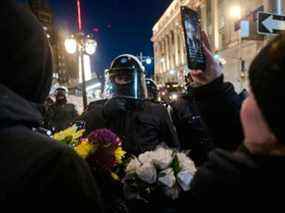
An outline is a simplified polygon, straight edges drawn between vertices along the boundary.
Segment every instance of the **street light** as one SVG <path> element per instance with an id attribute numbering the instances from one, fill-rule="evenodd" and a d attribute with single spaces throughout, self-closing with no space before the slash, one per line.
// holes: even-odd
<path id="1" fill-rule="evenodd" d="M 176 71 L 174 70 L 170 70 L 169 73 L 171 75 L 175 75 L 176 73 Z"/>
<path id="2" fill-rule="evenodd" d="M 241 17 L 241 7 L 238 5 L 234 5 L 230 7 L 229 12 L 230 17 L 234 18 L 235 19 L 240 19 Z"/>
<path id="3" fill-rule="evenodd" d="M 75 54 L 77 50 L 77 42 L 73 36 L 65 40 L 65 45 L 66 51 L 70 54 Z"/>
<path id="4" fill-rule="evenodd" d="M 148 65 L 152 64 L 152 60 L 149 56 L 146 60 L 146 62 Z"/>
<path id="5" fill-rule="evenodd" d="M 65 46 L 66 50 L 69 54 L 73 54 L 77 53 L 78 55 L 78 60 L 79 74 L 81 70 L 82 86 L 82 90 L 83 104 L 85 109 L 87 106 L 86 82 L 85 77 L 85 69 L 86 65 L 83 63 L 87 61 L 85 59 L 84 61 L 84 56 L 89 55 L 89 56 L 95 54 L 97 46 L 97 42 L 93 39 L 92 39 L 90 35 L 85 36 L 83 33 L 79 33 L 75 36 L 72 36 L 69 38 L 65 40 Z"/>

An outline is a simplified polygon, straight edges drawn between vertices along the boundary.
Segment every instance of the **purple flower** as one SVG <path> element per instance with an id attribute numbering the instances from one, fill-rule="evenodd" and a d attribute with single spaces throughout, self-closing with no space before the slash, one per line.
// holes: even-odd
<path id="1" fill-rule="evenodd" d="M 89 142 L 95 145 L 96 146 L 96 150 L 92 155 L 88 157 L 87 161 L 92 165 L 95 164 L 94 166 L 100 166 L 104 168 L 105 169 L 110 170 L 116 165 L 115 150 L 122 144 L 120 138 L 114 133 L 110 130 L 106 129 L 99 129 L 90 133 L 88 137 Z"/>

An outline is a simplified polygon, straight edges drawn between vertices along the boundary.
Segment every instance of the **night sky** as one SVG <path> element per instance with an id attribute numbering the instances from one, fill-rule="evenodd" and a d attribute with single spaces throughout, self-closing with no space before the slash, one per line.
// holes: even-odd
<path id="1" fill-rule="evenodd" d="M 98 73 L 102 73 L 110 64 L 113 58 L 123 53 L 128 53 L 138 55 L 140 51 L 147 56 L 153 56 L 152 42 L 150 41 L 152 34 L 152 27 L 170 4 L 173 0 L 81 0 L 82 5 L 84 29 L 85 32 L 93 32 L 94 36 L 98 43 L 98 48 L 95 56 L 93 60 L 92 69 Z M 76 29 L 76 7 L 75 0 L 49 0 L 52 8 L 55 14 L 55 23 L 57 28 L 60 28 L 71 32 Z M 147 69 L 152 70 L 153 66 L 148 66 Z"/>

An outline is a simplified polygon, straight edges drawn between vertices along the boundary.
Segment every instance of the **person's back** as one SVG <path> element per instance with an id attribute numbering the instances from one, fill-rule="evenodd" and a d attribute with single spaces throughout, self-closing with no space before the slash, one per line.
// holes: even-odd
<path id="1" fill-rule="evenodd" d="M 198 206 L 202 209 L 210 206 L 214 209 L 224 209 L 239 208 L 243 209 L 249 207 L 261 208 L 264 206 L 275 208 L 277 206 L 282 206 L 282 194 L 285 188 L 284 177 L 285 179 L 285 173 L 282 168 L 284 167 L 285 161 L 285 156 L 275 156 L 253 155 L 243 147 L 234 154 L 224 150 L 216 150 L 210 154 L 208 162 L 197 172 L 193 181 L 190 193 L 185 195 L 184 204 L 182 205 Z"/>
<path id="2" fill-rule="evenodd" d="M 7 47 L 2 46 L 2 49 L 5 53 L 4 58 L 1 58 L 1 64 L 8 70 L 3 73 L 0 79 L 0 166 L 1 173 L 0 182 L 0 200 L 1 206 L 9 205 L 10 209 L 20 207 L 23 209 L 35 210 L 41 204 L 47 204 L 44 208 L 53 208 L 58 205 L 62 207 L 67 205 L 67 201 L 75 206 L 81 206 L 81 208 L 87 208 L 93 206 L 94 211 L 101 212 L 102 210 L 96 184 L 86 163 L 76 155 L 76 153 L 69 148 L 59 144 L 35 131 L 39 126 L 42 119 L 38 109 L 37 104 L 43 103 L 50 90 L 53 65 L 50 49 L 46 36 L 41 27 L 33 16 L 25 10 L 19 7 L 12 1 L 8 1 L 4 0 L 1 4 L 0 14 L 1 32 L 0 38 L 8 41 L 11 46 Z M 12 207 L 11 204 L 17 204 Z"/>

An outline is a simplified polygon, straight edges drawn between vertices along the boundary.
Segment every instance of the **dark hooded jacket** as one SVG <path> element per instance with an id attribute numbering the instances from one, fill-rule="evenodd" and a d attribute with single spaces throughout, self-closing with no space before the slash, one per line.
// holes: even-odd
<path id="1" fill-rule="evenodd" d="M 85 207 L 92 204 L 94 212 L 101 212 L 102 209 L 100 203 L 97 188 L 88 166 L 69 148 L 59 144 L 35 131 L 40 124 L 41 116 L 36 105 L 43 102 L 50 89 L 52 69 L 52 59 L 48 42 L 44 33 L 35 18 L 28 12 L 19 7 L 12 1 L 1 1 L 0 16 L 1 41 L 5 40 L 8 45 L 3 47 L 1 52 L 6 52 L 1 59 L 2 68 L 0 82 L 0 169 L 1 173 L 0 178 L 0 202 L 2 207 L 9 204 L 16 204 L 12 206 L 10 205 L 10 209 L 18 207 L 31 210 L 35 208 L 39 208 L 38 205 L 45 204 L 45 209 L 51 207 L 58 205 L 65 206 L 69 205 Z"/>

